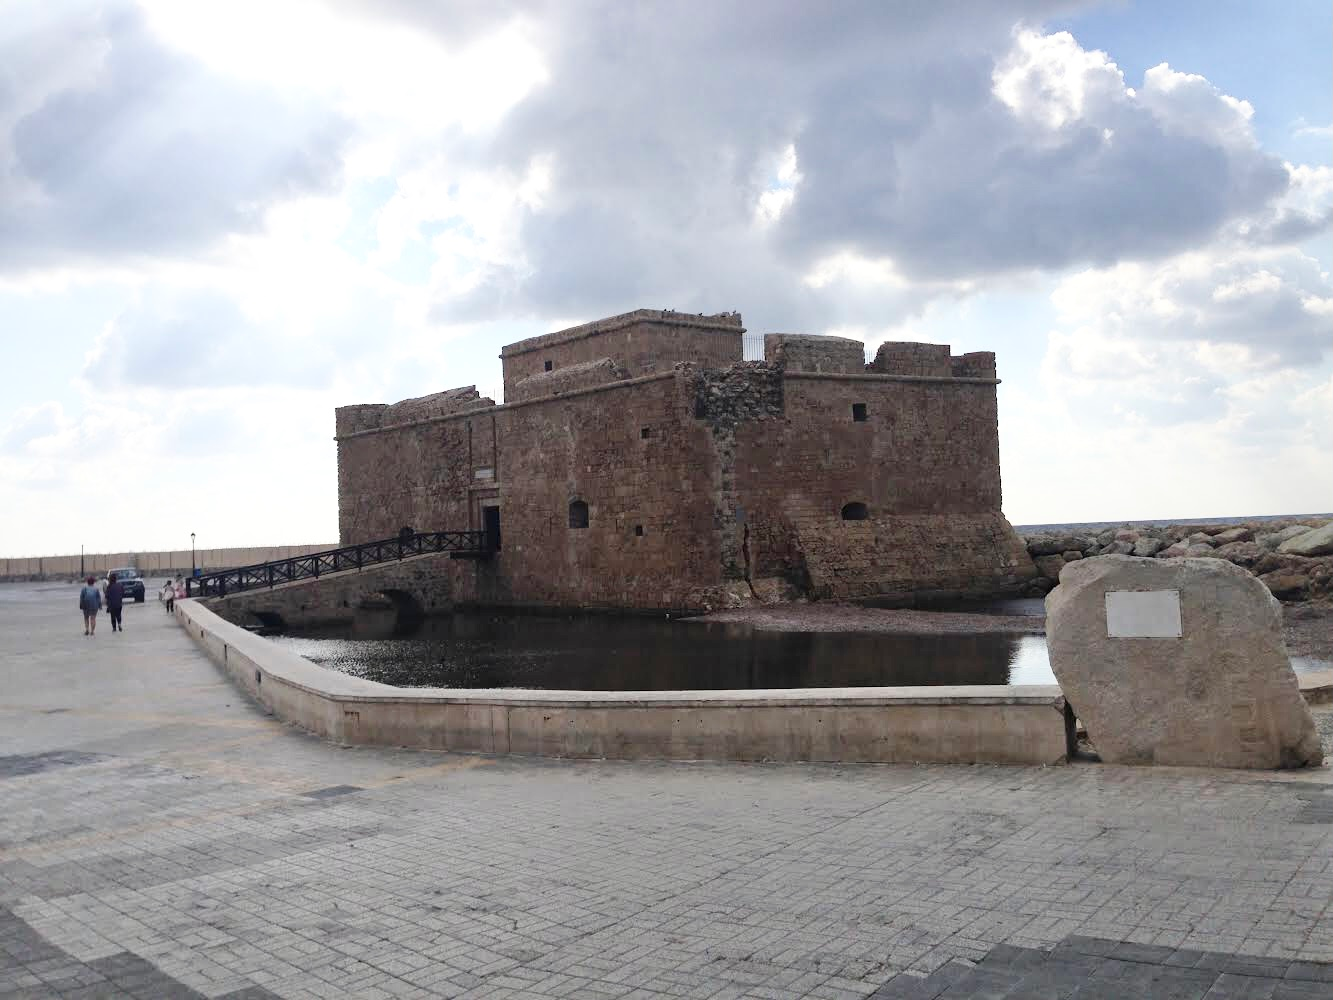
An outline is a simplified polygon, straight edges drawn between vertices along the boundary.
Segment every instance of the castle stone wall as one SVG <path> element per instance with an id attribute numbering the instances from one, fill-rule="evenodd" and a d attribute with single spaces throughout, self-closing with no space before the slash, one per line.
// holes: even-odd
<path id="1" fill-rule="evenodd" d="M 1000 522 L 1000 480 L 995 388 L 993 382 L 925 382 L 885 378 L 788 373 L 783 381 L 783 421 L 770 424 L 751 422 L 738 427 L 735 460 L 735 488 L 746 513 L 751 578 L 779 577 L 808 584 L 816 561 L 825 576 L 847 574 L 847 587 L 826 580 L 818 585 L 823 592 L 843 596 L 876 592 L 876 581 L 891 589 L 960 589 L 960 578 L 973 578 L 977 590 L 995 582 L 1003 587 L 1014 573 L 1031 575 L 1030 560 L 1014 555 L 1019 541 L 1010 528 L 997 539 L 991 530 Z M 867 520 L 843 520 L 842 511 L 847 504 L 865 504 Z M 919 541 L 928 526 L 943 537 L 939 547 Z"/>
<path id="2" fill-rule="evenodd" d="M 472 495 L 494 485 L 498 455 L 495 430 L 497 412 L 494 407 L 474 414 L 429 420 L 338 438 L 339 534 L 343 545 L 393 536 L 406 526 L 418 531 L 478 528 Z"/>
<path id="3" fill-rule="evenodd" d="M 742 360 L 742 318 L 736 313 L 703 316 L 656 310 L 639 310 L 505 346 L 501 353 L 505 402 L 515 401 L 518 384 L 531 376 L 605 358 L 614 358 L 633 377 L 669 371 L 675 363 L 692 363 L 705 367 L 723 367 Z"/>
<path id="4" fill-rule="evenodd" d="M 784 335 L 771 343 L 780 362 L 679 363 L 680 335 L 740 348 L 739 316 L 721 316 L 722 330 L 669 323 L 638 313 L 505 348 L 507 403 L 391 425 L 358 406 L 339 409 L 340 527 L 343 543 L 392 536 L 404 525 L 421 531 L 484 527 L 486 506 L 498 505 L 503 544 L 494 560 L 450 565 L 450 591 L 459 602 L 646 608 L 714 607 L 798 592 L 841 597 L 920 591 L 981 591 L 1005 588 L 1035 572 L 1023 546 L 1002 516 L 994 356 L 983 352 L 952 359 L 948 345 L 887 345 L 877 353 L 877 367 L 908 369 L 892 375 L 866 369 L 858 342 Z M 629 360 L 616 352 L 616 337 L 644 352 Z M 564 368 L 530 370 L 552 354 Z M 574 360 L 574 351 L 594 351 L 595 358 Z M 855 371 L 814 371 L 819 365 Z"/>
<path id="5" fill-rule="evenodd" d="M 860 341 L 842 337 L 789 334 L 765 334 L 764 339 L 765 361 L 783 366 L 786 370 L 837 373 L 863 373 L 865 369 L 865 344 Z"/>
<path id="6" fill-rule="evenodd" d="M 601 358 L 594 361 L 575 364 L 536 373 L 521 380 L 506 395 L 506 402 L 515 402 L 562 394 L 578 390 L 624 380 L 630 377 L 624 366 L 609 358 Z"/>
<path id="7" fill-rule="evenodd" d="M 949 345 L 903 342 L 886 342 L 880 346 L 870 367 L 871 371 L 882 374 L 940 377 L 951 377 L 953 373 Z"/>

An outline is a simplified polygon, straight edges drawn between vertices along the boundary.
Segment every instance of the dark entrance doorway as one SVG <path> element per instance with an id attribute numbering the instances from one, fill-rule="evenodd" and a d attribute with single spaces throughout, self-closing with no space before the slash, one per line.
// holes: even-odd
<path id="1" fill-rule="evenodd" d="M 482 507 L 483 525 L 486 547 L 493 551 L 500 551 L 501 544 L 500 507 L 496 506 Z"/>

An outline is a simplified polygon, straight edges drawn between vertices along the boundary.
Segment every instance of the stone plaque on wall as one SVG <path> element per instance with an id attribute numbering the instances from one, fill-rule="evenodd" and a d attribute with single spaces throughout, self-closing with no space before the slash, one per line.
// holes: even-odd
<path id="1" fill-rule="evenodd" d="M 1183 636 L 1180 609 L 1180 595 L 1178 590 L 1157 590 L 1153 591 L 1108 591 L 1105 595 L 1107 636 L 1111 638 L 1178 638 Z"/>

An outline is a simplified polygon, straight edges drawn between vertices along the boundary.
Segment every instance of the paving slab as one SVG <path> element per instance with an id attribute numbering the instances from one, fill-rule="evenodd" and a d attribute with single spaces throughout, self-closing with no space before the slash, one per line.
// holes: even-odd
<path id="1" fill-rule="evenodd" d="M 398 997 L 1058 997 L 1333 996 L 1333 795 L 1326 770 L 1290 775 L 1082 764 L 1051 768 L 765 765 L 568 761 L 336 747 L 273 720 L 245 699 L 154 602 L 126 608 L 126 632 L 83 637 L 72 587 L 0 584 L 0 996 Z"/>

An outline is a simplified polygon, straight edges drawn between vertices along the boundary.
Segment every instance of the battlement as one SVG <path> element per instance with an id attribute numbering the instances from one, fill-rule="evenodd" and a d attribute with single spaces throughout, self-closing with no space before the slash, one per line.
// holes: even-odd
<path id="1" fill-rule="evenodd" d="M 559 394 L 624 380 L 630 377 L 625 368 L 608 357 L 537 373 L 518 382 L 506 397 L 507 404 Z"/>
<path id="2" fill-rule="evenodd" d="M 704 367 L 724 367 L 742 360 L 744 327 L 739 313 L 689 314 L 666 310 L 641 309 L 506 345 L 501 352 L 505 400 L 518 399 L 519 384 L 535 375 L 606 359 L 622 367 L 630 378 L 669 370 L 677 363 L 694 363 Z"/>
<path id="3" fill-rule="evenodd" d="M 865 372 L 865 344 L 861 341 L 843 337 L 775 333 L 764 335 L 764 352 L 766 361 L 782 366 L 785 370 L 851 374 Z"/>
<path id="4" fill-rule="evenodd" d="M 643 323 L 699 329 L 709 329 L 735 334 L 745 333 L 739 312 L 720 313 L 711 315 L 682 313 L 671 310 L 638 309 L 633 311 L 522 340 L 502 347 L 500 357 L 504 359 L 590 337 L 613 332 Z"/>
<path id="5" fill-rule="evenodd" d="M 406 399 L 393 404 L 353 404 L 335 409 L 335 432 L 338 437 L 359 432 L 494 406 L 496 401 L 488 397 L 481 397 L 474 385 L 447 390 L 426 396 Z"/>

